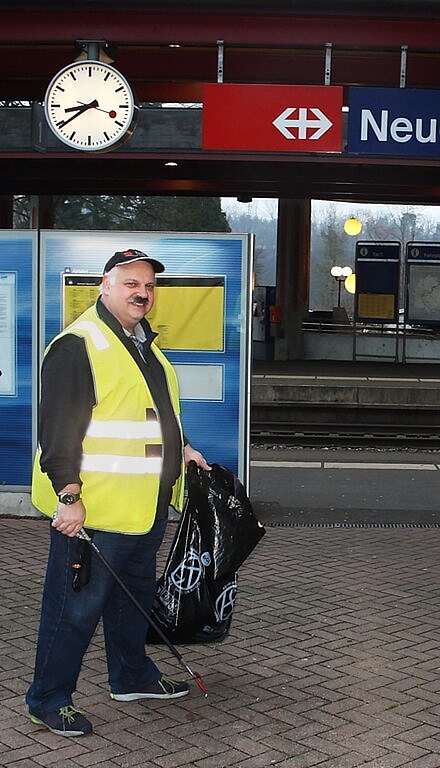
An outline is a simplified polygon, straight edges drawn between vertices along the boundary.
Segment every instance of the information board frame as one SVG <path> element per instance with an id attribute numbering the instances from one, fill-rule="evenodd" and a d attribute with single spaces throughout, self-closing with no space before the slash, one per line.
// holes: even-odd
<path id="1" fill-rule="evenodd" d="M 406 244 L 405 293 L 406 300 L 405 313 L 405 319 L 409 324 L 424 327 L 440 327 L 440 242 L 413 241 Z"/>
<path id="2" fill-rule="evenodd" d="M 8 343 L 0 343 L 0 370 L 9 382 L 0 393 L 0 417 L 2 424 L 0 435 L 0 485 L 2 491 L 26 491 L 30 488 L 32 460 L 36 439 L 36 418 L 37 384 L 35 330 L 37 326 L 37 233 L 33 231 L 1 230 L 0 235 L 0 273 L 10 284 L 9 301 L 4 302 L 3 310 L 6 314 L 3 320 L 5 331 L 9 338 Z M 13 370 L 7 370 L 7 366 L 13 366 Z"/>
<path id="3" fill-rule="evenodd" d="M 356 288 L 355 299 L 355 322 L 366 322 L 375 324 L 397 323 L 399 315 L 399 299 L 400 281 L 401 245 L 399 241 L 365 241 L 356 241 L 355 262 Z"/>
<path id="4" fill-rule="evenodd" d="M 41 235 L 42 284 L 40 326 L 40 360 L 47 344 L 61 330 L 63 313 L 60 286 L 60 275 L 71 273 L 87 276 L 100 273 L 103 265 L 115 251 L 135 247 L 162 261 L 166 267 L 165 275 L 223 275 L 225 279 L 224 349 L 203 351 L 164 350 L 176 369 L 181 387 L 182 416 L 185 432 L 192 443 L 206 455 L 209 460 L 226 465 L 237 474 L 247 488 L 249 483 L 251 337 L 251 296 L 254 237 L 248 234 L 224 233 L 125 232 L 72 232 L 44 230 Z M 199 383 L 196 398 L 192 397 L 194 377 L 199 379 L 202 370 L 206 376 Z"/>

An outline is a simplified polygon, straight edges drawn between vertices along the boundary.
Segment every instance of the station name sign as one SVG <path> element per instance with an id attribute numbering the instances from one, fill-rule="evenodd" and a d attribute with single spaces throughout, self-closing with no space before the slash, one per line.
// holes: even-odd
<path id="1" fill-rule="evenodd" d="M 349 91 L 348 141 L 346 150 L 350 153 L 376 155 L 415 157 L 440 157 L 440 91 L 436 90 L 351 87 Z"/>
<path id="2" fill-rule="evenodd" d="M 416 157 L 440 157 L 440 90 L 400 88 L 378 88 L 352 87 L 348 89 L 348 113 L 346 117 L 346 146 L 344 146 L 343 105 L 343 88 L 338 86 L 321 86 L 217 83 L 204 85 L 203 110 L 202 146 L 204 150 L 299 153 L 343 153 L 362 155 Z"/>
<path id="3" fill-rule="evenodd" d="M 338 86 L 310 86 L 227 84 L 205 84 L 203 98 L 203 123 L 202 148 L 208 150 L 229 150 L 290 153 L 341 152 L 343 132 L 342 121 L 343 89 Z"/>

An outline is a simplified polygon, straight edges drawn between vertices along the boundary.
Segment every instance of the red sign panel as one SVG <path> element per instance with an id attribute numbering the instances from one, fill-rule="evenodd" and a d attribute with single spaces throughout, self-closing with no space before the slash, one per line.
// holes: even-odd
<path id="1" fill-rule="evenodd" d="M 245 85 L 239 84 L 205 84 L 204 89 L 203 112 L 203 130 L 202 147 L 209 150 L 224 150 L 300 152 L 342 152 L 342 120 L 343 88 L 338 86 Z"/>

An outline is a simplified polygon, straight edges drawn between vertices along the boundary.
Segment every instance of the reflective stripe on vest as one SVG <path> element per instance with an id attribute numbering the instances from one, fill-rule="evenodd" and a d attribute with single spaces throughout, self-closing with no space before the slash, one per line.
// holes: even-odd
<path id="1" fill-rule="evenodd" d="M 84 331 L 89 334 L 94 345 L 97 350 L 101 350 L 105 349 L 109 347 L 109 343 L 100 329 L 97 327 L 95 322 L 86 320 L 82 320 L 73 324 L 72 328 L 72 332 L 79 330 Z"/>
<path id="2" fill-rule="evenodd" d="M 148 419 L 144 422 L 130 421 L 126 420 L 112 421 L 100 421 L 92 418 L 86 433 L 88 437 L 95 438 L 115 438 L 113 439 L 139 438 L 154 439 L 161 440 L 162 435 L 160 425 L 158 420 Z"/>
<path id="3" fill-rule="evenodd" d="M 159 474 L 162 469 L 162 458 L 157 456 L 149 457 L 134 457 L 103 454 L 88 454 L 83 456 L 81 467 L 82 471 L 100 472 L 116 474 L 134 474 L 138 475 L 153 474 Z"/>

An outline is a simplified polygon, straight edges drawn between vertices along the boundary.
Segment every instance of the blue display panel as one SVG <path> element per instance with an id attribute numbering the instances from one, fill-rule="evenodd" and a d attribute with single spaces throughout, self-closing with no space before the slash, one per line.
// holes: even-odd
<path id="1" fill-rule="evenodd" d="M 400 242 L 357 241 L 356 246 L 355 266 L 356 282 L 355 309 L 355 317 L 357 321 L 374 323 L 397 322 L 398 316 L 399 283 L 400 271 Z"/>
<path id="2" fill-rule="evenodd" d="M 35 311 L 36 303 L 34 293 L 36 283 L 35 274 L 36 232 L 0 231 L 0 417 L 1 421 L 0 440 L 0 481 L 2 489 L 30 487 L 32 456 L 35 443 L 35 430 L 33 418 L 33 400 L 35 389 L 35 376 L 33 330 L 37 328 Z"/>
<path id="3" fill-rule="evenodd" d="M 114 251 L 135 247 L 164 262 L 166 269 L 165 276 L 216 276 L 215 285 L 225 286 L 222 307 L 224 327 L 222 345 L 213 344 L 211 348 L 174 349 L 163 346 L 164 352 L 176 368 L 181 387 L 182 421 L 185 433 L 192 445 L 203 452 L 209 461 L 224 464 L 238 475 L 244 484 L 248 484 L 249 447 L 250 373 L 250 293 L 252 266 L 251 238 L 247 235 L 227 234 L 88 232 L 68 232 L 46 231 L 41 233 L 41 249 L 43 284 L 41 330 L 41 350 L 63 328 L 65 289 L 69 274 L 75 276 L 72 283 L 78 284 L 78 275 L 97 275 Z M 209 323 L 211 319 L 201 312 L 200 323 Z M 155 301 L 160 304 L 160 280 Z M 179 322 L 179 306 L 172 321 Z"/>

